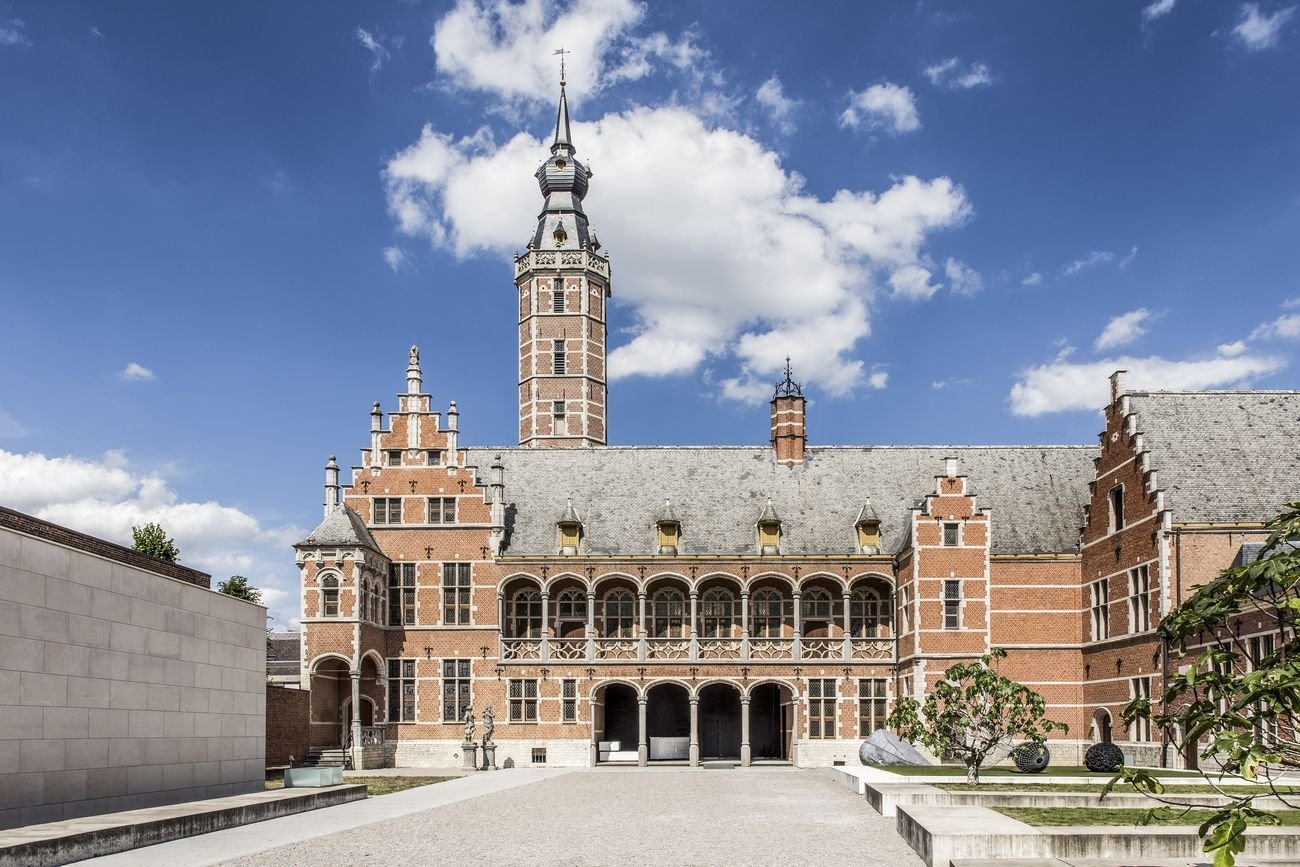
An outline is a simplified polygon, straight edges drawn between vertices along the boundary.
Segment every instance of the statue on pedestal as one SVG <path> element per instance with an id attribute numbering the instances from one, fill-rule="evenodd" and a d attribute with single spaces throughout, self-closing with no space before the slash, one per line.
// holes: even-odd
<path id="1" fill-rule="evenodd" d="M 483 753 L 482 764 L 482 770 L 496 770 L 495 751 L 495 746 L 491 739 L 495 728 L 494 717 L 494 712 L 489 705 L 483 712 L 483 720 L 484 734 L 482 742 Z"/>
<path id="2" fill-rule="evenodd" d="M 464 743 L 472 743 L 474 739 L 476 727 L 476 720 L 472 708 L 467 708 L 464 715 L 463 721 L 465 726 L 464 733 Z"/>

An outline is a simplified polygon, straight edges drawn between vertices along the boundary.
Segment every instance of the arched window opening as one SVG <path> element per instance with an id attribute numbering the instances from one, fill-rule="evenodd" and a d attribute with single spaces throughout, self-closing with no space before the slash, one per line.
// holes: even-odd
<path id="1" fill-rule="evenodd" d="M 612 638 L 633 638 L 636 620 L 636 605 L 632 593 L 625 589 L 615 589 L 607 593 L 602 601 L 603 613 L 601 621 L 602 636 Z"/>
<path id="2" fill-rule="evenodd" d="M 875 590 L 855 590 L 850 599 L 850 624 L 851 636 L 859 638 L 871 638 L 889 635 L 889 614 L 887 604 Z"/>
<path id="3" fill-rule="evenodd" d="M 337 617 L 339 613 L 339 601 L 338 578 L 332 575 L 328 575 L 321 580 L 322 596 L 321 614 L 325 617 Z"/>
<path id="4" fill-rule="evenodd" d="M 781 637 L 783 601 L 779 593 L 771 589 L 757 590 L 752 596 L 750 601 L 751 617 L 750 637 L 761 638 L 777 638 Z"/>
<path id="5" fill-rule="evenodd" d="M 587 613 L 587 597 L 583 591 L 576 589 L 569 589 L 560 593 L 557 599 L 557 620 L 562 621 L 582 621 L 586 619 Z"/>
<path id="6" fill-rule="evenodd" d="M 702 638 L 731 638 L 734 616 L 734 598 L 730 592 L 716 587 L 705 592 L 701 598 Z"/>
<path id="7" fill-rule="evenodd" d="M 806 621 L 830 621 L 833 616 L 832 600 L 830 594 L 825 589 L 813 588 L 804 592 L 802 596 L 802 618 Z"/>
<path id="8" fill-rule="evenodd" d="M 508 615 L 510 638 L 540 638 L 542 629 L 541 598 L 540 593 L 533 589 L 525 589 L 515 593 L 511 600 Z"/>
<path id="9" fill-rule="evenodd" d="M 651 636 L 658 638 L 682 638 L 686 636 L 685 613 L 685 604 L 683 595 L 679 591 L 668 589 L 655 592 L 652 602 L 652 613 Z"/>

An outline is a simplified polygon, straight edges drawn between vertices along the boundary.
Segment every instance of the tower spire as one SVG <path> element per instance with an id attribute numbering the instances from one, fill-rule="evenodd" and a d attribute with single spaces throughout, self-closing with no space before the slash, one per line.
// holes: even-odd
<path id="1" fill-rule="evenodd" d="M 572 142 L 566 92 L 566 80 L 564 54 L 573 53 L 563 48 L 555 50 L 554 55 L 559 55 L 561 59 L 560 82 L 560 95 L 557 116 L 555 136 L 551 150 L 553 154 L 562 148 L 566 148 L 569 154 L 576 152 Z"/>

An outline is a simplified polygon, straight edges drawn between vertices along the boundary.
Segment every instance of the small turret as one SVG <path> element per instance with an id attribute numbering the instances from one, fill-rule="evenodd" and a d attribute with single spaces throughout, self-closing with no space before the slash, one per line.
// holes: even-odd
<path id="1" fill-rule="evenodd" d="M 409 351 L 409 358 L 407 372 L 407 395 L 417 395 L 421 393 L 422 387 L 422 375 L 420 361 L 419 351 L 418 347 L 413 345 Z"/>
<path id="2" fill-rule="evenodd" d="M 775 459 L 778 464 L 793 466 L 804 462 L 806 443 L 806 403 L 800 384 L 793 381 L 789 355 L 786 357 L 785 379 L 776 385 L 774 396 L 771 401 L 771 440 Z"/>
<path id="3" fill-rule="evenodd" d="M 325 492 L 324 513 L 326 517 L 338 508 L 340 501 L 339 469 L 335 456 L 330 454 L 325 470 Z"/>

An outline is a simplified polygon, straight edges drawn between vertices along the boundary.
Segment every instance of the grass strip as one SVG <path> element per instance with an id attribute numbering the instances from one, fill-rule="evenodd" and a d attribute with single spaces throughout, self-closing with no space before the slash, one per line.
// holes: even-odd
<path id="1" fill-rule="evenodd" d="M 962 783 L 935 783 L 935 787 L 946 791 L 959 792 L 1034 793 L 1058 793 L 1083 792 L 1099 794 L 1103 786 L 1086 783 L 1041 784 L 1025 783 L 983 783 L 973 786 Z M 1173 784 L 1165 786 L 1165 792 L 1171 794 L 1215 794 L 1216 790 L 1208 785 L 1183 785 Z M 1263 795 L 1272 794 L 1266 786 L 1226 785 L 1219 788 L 1226 793 L 1239 794 L 1257 793 Z M 1113 794 L 1133 794 L 1137 791 L 1121 784 L 1113 790 Z M 1300 790 L 1289 788 L 1278 788 L 1280 794 L 1300 794 Z"/>
<path id="2" fill-rule="evenodd" d="M 1024 779 L 1031 779 L 1041 776 L 1063 776 L 1092 778 L 1106 781 L 1114 774 L 1108 772 L 1094 772 L 1082 766 L 1049 766 L 1041 775 L 1024 773 L 1012 766 L 995 766 L 981 769 L 980 777 L 1012 777 Z M 901 765 L 878 765 L 873 767 L 882 770 L 907 776 L 965 776 L 966 770 L 962 765 L 937 765 L 923 766 Z M 1195 777 L 1200 775 L 1195 772 L 1151 768 L 1145 769 L 1162 777 L 1188 776 Z"/>
<path id="3" fill-rule="evenodd" d="M 1032 826 L 1137 826 L 1147 810 L 1141 809 L 1072 808 L 1043 808 L 993 807 L 996 811 Z M 1198 809 L 1181 814 L 1177 811 L 1166 817 L 1159 816 L 1149 824 L 1164 826 L 1197 826 L 1213 815 L 1213 811 Z M 1282 825 L 1291 827 L 1300 826 L 1300 810 L 1284 810 L 1276 813 Z"/>
<path id="4" fill-rule="evenodd" d="M 439 783 L 456 778 L 444 776 L 423 777 L 409 776 L 380 776 L 376 777 L 345 777 L 343 781 L 344 785 L 353 785 L 357 784 L 366 785 L 370 796 L 376 796 L 394 793 L 417 787 Z M 265 789 L 283 789 L 283 778 L 266 780 Z"/>

